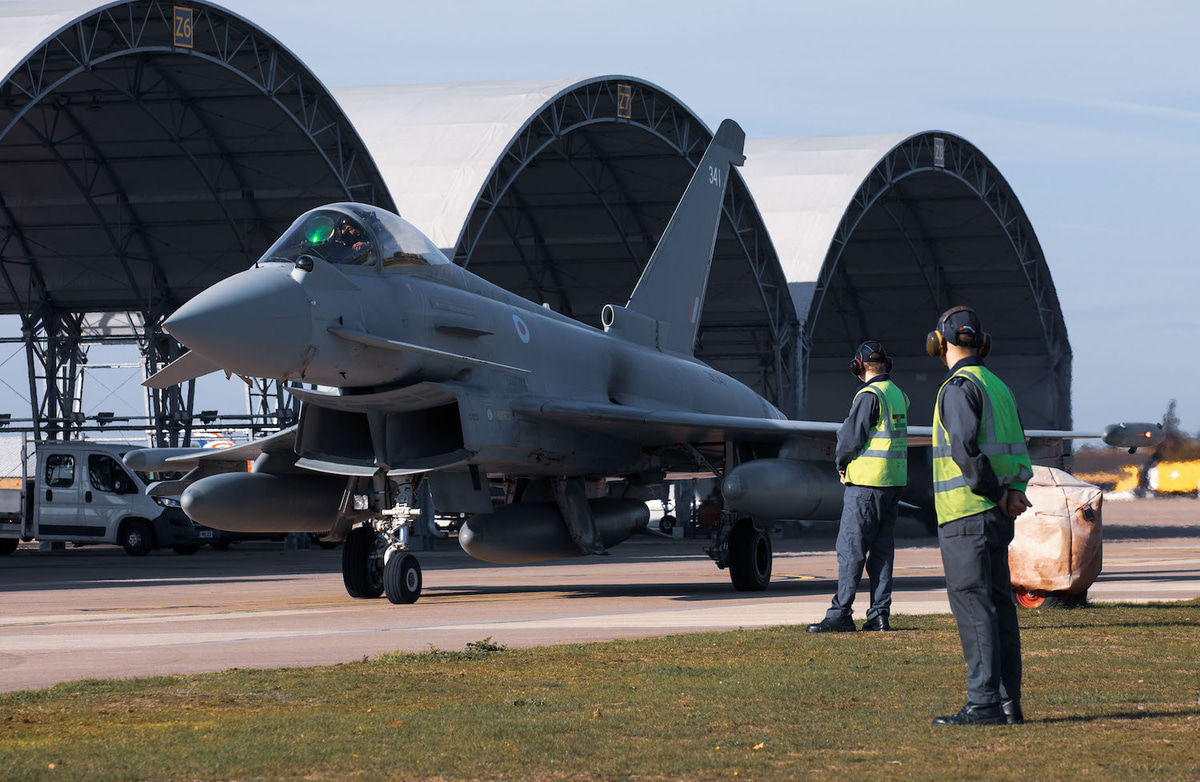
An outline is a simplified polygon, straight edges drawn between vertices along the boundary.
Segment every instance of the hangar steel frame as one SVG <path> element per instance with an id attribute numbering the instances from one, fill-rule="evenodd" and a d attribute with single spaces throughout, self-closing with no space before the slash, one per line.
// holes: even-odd
<path id="1" fill-rule="evenodd" d="M 962 302 L 977 308 L 999 348 L 989 361 L 1007 380 L 1020 400 L 1025 425 L 1040 428 L 1070 428 L 1071 350 L 1054 283 L 1036 235 L 1014 192 L 993 164 L 974 145 L 952 134 L 933 131 L 913 135 L 890 147 L 857 187 L 836 227 L 816 280 L 803 337 L 801 362 L 809 414 L 831 415 L 833 391 L 849 391 L 849 381 L 837 368 L 854 347 L 852 335 L 874 335 L 889 344 L 893 356 L 901 357 L 895 375 L 918 404 L 912 420 L 923 423 L 930 417 L 940 372 L 922 352 L 924 337 L 939 312 Z M 828 316 L 842 319 L 836 328 L 822 321 Z M 891 301 L 886 316 L 879 311 L 881 301 Z"/>
<path id="2" fill-rule="evenodd" d="M 901 181 L 922 173 L 941 172 L 959 181 L 985 206 L 1002 229 L 1035 300 L 1046 351 L 1052 366 L 1058 368 L 1071 358 L 1056 292 L 1049 277 L 1044 256 L 1023 210 L 1009 187 L 995 172 L 994 166 L 971 145 L 948 134 L 920 134 L 893 148 L 873 170 L 856 193 L 838 227 L 815 287 L 811 312 L 820 313 L 834 276 L 843 270 L 840 260 L 863 216 L 874 207 L 881 206 L 899 230 L 909 225 L 916 229 L 917 241 L 905 230 L 906 247 L 918 264 L 929 296 L 939 309 L 948 309 L 957 299 L 953 287 L 947 283 L 937 256 L 929 250 L 927 233 L 920 224 L 920 217 L 902 200 L 892 204 L 904 212 L 898 216 L 885 201 Z M 843 318 L 853 314 L 857 299 L 839 301 L 836 309 Z M 811 355 L 813 329 L 807 329 L 802 337 L 805 356 Z M 808 364 L 806 360 L 803 369 L 806 383 Z"/>
<path id="3" fill-rule="evenodd" d="M 516 135 L 484 183 L 454 247 L 454 262 L 486 275 L 487 259 L 479 246 L 490 225 L 499 225 L 527 271 L 532 296 L 546 302 L 556 298 L 560 312 L 588 322 L 598 319 L 599 307 L 583 311 L 575 305 L 576 294 L 562 277 L 561 268 L 539 224 L 538 209 L 524 202 L 516 187 L 524 173 L 550 156 L 566 166 L 602 209 L 618 243 L 622 258 L 608 258 L 606 264 L 640 274 L 664 224 L 661 218 L 650 219 L 639 206 L 639 196 L 632 191 L 630 178 L 613 165 L 613 156 L 595 147 L 581 130 L 606 125 L 632 128 L 664 145 L 666 154 L 687 162 L 688 178 L 697 165 L 712 135 L 678 100 L 648 83 L 626 77 L 605 77 L 578 83 L 545 105 Z M 714 317 L 712 284 L 699 330 L 696 356 L 749 384 L 789 414 L 796 414 L 799 323 L 778 259 L 753 200 L 739 174 L 730 179 L 723 208 L 723 223 L 714 257 L 714 274 L 718 271 L 718 256 L 736 255 L 745 262 L 762 314 L 761 320 L 740 311 L 735 319 Z M 508 199 L 520 206 L 516 222 L 505 220 L 499 210 Z M 661 197 L 677 198 L 687 180 L 679 182 L 679 192 Z M 720 250 L 722 244 L 733 246 L 732 252 Z M 532 244 L 533 254 L 522 247 Z"/>
<path id="4" fill-rule="evenodd" d="M 223 9 L 195 3 L 191 45 L 181 46 L 174 36 L 175 4 L 161 0 L 136 0 L 99 6 L 80 4 L 81 14 L 46 37 L 0 82 L 0 148 L 17 128 L 40 145 L 43 163 L 59 167 L 83 202 L 127 285 L 128 301 L 116 302 L 62 295 L 49 284 L 41 266 L 49 248 L 31 237 L 32 228 L 18 218 L 18 208 L 0 196 L 0 281 L 9 299 L 0 309 L 20 315 L 28 362 L 33 431 L 38 439 L 76 436 L 86 425 L 77 409 L 75 374 L 87 355 L 78 320 L 90 307 L 141 312 L 146 328 L 139 341 L 148 373 L 156 371 L 181 353 L 180 346 L 158 328 L 167 315 L 206 284 L 194 273 L 183 286 L 176 283 L 162 256 L 162 226 L 143 216 L 140 195 L 124 180 L 106 149 L 89 128 L 88 117 L 116 103 L 135 106 L 144 121 L 173 147 L 177 162 L 190 168 L 235 240 L 236 265 L 246 266 L 264 249 L 262 237 L 271 233 L 272 217 L 259 194 L 265 183 L 224 139 L 202 102 L 218 84 L 185 83 L 161 63 L 164 56 L 186 57 L 217 69 L 222 79 L 238 82 L 257 98 L 259 117 L 267 106 L 273 122 L 285 121 L 321 160 L 341 199 L 393 205 L 360 140 L 324 87 L 291 53 L 253 24 Z M 162 391 L 150 391 L 148 401 L 156 442 L 170 445 L 189 442 L 195 383 Z M 67 88 L 78 76 L 89 79 L 89 96 Z M 78 159 L 63 154 L 64 147 L 81 149 Z M 136 274 L 135 263 L 149 266 L 149 275 Z M 104 66 L 128 60 L 128 68 L 111 69 Z M 199 153 L 192 147 L 198 142 L 211 145 Z M 235 211 L 230 205 L 235 199 L 244 203 Z M 305 186 L 298 186 L 296 198 L 304 196 Z M 281 425 L 288 412 L 277 410 Z"/>

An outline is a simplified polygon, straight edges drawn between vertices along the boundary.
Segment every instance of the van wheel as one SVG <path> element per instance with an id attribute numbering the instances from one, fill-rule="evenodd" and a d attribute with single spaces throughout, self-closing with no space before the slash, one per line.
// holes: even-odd
<path id="1" fill-rule="evenodd" d="M 119 543 L 130 556 L 143 556 L 149 554 L 153 547 L 153 530 L 146 521 L 132 521 L 126 523 L 121 529 L 119 536 Z"/>
<path id="2" fill-rule="evenodd" d="M 0 540 L 0 555 L 8 555 L 13 553 L 18 547 L 20 541 L 16 538 L 5 538 Z"/>

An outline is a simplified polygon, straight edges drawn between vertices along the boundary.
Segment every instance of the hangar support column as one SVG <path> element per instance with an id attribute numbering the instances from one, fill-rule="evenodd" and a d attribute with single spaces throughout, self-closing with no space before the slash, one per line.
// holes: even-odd
<path id="1" fill-rule="evenodd" d="M 82 315 L 46 310 L 37 316 L 24 319 L 22 335 L 25 344 L 29 375 L 30 398 L 32 402 L 33 426 L 36 439 L 68 440 L 76 436 L 83 423 L 83 414 L 77 411 L 79 368 L 87 362 L 86 349 L 82 342 Z"/>
<path id="2" fill-rule="evenodd" d="M 188 447 L 191 443 L 193 409 L 195 398 L 195 380 L 162 389 L 146 388 L 147 413 L 155 447 Z M 167 314 L 160 312 L 143 312 L 144 329 L 139 338 L 139 345 L 142 355 L 145 377 L 150 376 L 181 356 L 186 352 L 179 342 L 162 331 L 161 326 Z"/>

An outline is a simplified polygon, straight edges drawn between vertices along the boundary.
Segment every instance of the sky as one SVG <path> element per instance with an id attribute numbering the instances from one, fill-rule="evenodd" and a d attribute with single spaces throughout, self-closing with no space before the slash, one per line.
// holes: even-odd
<path id="1" fill-rule="evenodd" d="M 612 0 L 601 5 L 539 0 L 408 2 L 393 0 L 226 0 L 221 4 L 262 26 L 301 58 L 328 87 L 628 75 L 648 80 L 674 94 L 714 129 L 723 117 L 734 117 L 752 138 L 852 135 L 944 130 L 966 137 L 989 157 L 1013 187 L 1038 235 L 1056 286 L 1073 351 L 1074 427 L 1093 430 L 1115 420 L 1159 420 L 1174 397 L 1184 430 L 1200 431 L 1200 356 L 1191 349 L 1200 339 L 1200 196 L 1200 59 L 1194 52 L 1200 5 L 1188 2 L 922 2 L 743 2 Z M 111 410 L 120 398 L 141 413 L 135 370 L 94 370 L 85 391 L 86 411 Z M 23 389 L 23 349 L 0 344 L 0 381 Z M 0 409 L 28 415 L 10 390 L 0 386 Z M 200 393 L 230 397 L 210 382 Z M 90 394 L 108 397 L 99 406 Z"/>

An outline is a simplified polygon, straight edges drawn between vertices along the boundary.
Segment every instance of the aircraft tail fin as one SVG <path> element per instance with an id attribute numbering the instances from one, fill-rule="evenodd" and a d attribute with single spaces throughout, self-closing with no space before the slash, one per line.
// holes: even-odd
<path id="1" fill-rule="evenodd" d="M 746 159 L 743 153 L 745 133 L 735 121 L 727 119 L 722 122 L 695 172 L 629 300 L 624 309 L 658 322 L 656 343 L 660 349 L 691 355 L 694 347 L 728 180 L 732 166 L 741 166 Z"/>

